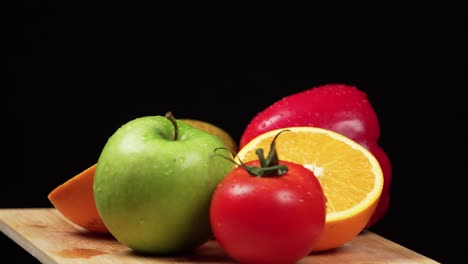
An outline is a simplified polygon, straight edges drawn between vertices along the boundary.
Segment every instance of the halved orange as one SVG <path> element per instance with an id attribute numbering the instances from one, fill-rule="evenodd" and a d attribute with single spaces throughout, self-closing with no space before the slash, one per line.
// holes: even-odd
<path id="1" fill-rule="evenodd" d="M 68 180 L 64 183 L 58 186 L 48 194 L 48 198 L 54 207 L 67 219 L 71 222 L 91 232 L 104 233 L 110 233 L 102 221 L 97 210 L 95 203 L 93 189 L 94 174 L 96 167 L 96 163 Z"/>
<path id="2" fill-rule="evenodd" d="M 315 127 L 288 127 L 269 131 L 256 137 L 239 150 L 235 158 L 236 161 L 246 162 L 257 158 L 256 149 L 261 148 L 267 152 L 273 139 L 280 131 L 289 130 L 280 134 L 276 140 L 276 148 L 279 159 L 285 160 L 301 164 L 312 171 L 319 180 L 323 188 L 327 201 L 327 211 L 325 229 L 312 251 L 322 251 L 337 248 L 349 242 L 363 230 L 376 208 L 382 192 L 384 180 L 381 168 L 377 160 L 368 150 L 352 140 L 333 131 Z"/>

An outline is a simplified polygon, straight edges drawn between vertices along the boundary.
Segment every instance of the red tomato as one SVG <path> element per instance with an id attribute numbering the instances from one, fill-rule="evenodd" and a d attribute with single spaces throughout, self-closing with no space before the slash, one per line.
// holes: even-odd
<path id="1" fill-rule="evenodd" d="M 210 210 L 210 219 L 214 236 L 221 246 L 229 256 L 242 263 L 294 263 L 308 255 L 324 228 L 326 212 L 325 197 L 321 186 L 318 180 L 311 171 L 298 164 L 279 160 L 278 164 L 287 166 L 288 170 L 285 174 L 278 176 L 253 176 L 242 166 L 237 167 L 227 175 L 217 187 L 212 198 Z M 246 165 L 260 167 L 260 161 L 256 160 L 246 163 Z"/>

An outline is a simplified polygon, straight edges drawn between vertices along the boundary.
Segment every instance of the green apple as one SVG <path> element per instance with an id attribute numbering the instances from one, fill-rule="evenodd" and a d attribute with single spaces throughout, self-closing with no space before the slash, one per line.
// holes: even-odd
<path id="1" fill-rule="evenodd" d="M 225 144 L 218 137 L 177 120 L 169 113 L 165 116 L 146 116 L 134 119 L 118 128 L 105 144 L 98 160 L 94 178 L 93 189 L 97 209 L 105 225 L 116 239 L 135 251 L 152 254 L 182 254 L 191 251 L 209 240 L 213 236 L 209 219 L 209 209 L 212 196 L 217 185 L 235 166 L 230 160 L 219 156 L 232 157 Z"/>

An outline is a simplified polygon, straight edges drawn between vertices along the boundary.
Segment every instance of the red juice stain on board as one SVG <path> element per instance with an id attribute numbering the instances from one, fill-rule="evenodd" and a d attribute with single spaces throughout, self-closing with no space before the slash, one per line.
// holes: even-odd
<path id="1" fill-rule="evenodd" d="M 69 258 L 88 258 L 93 257 L 98 255 L 107 254 L 107 252 L 104 252 L 96 249 L 86 248 L 77 248 L 73 249 L 65 249 L 58 252 L 56 254 L 62 257 Z"/>

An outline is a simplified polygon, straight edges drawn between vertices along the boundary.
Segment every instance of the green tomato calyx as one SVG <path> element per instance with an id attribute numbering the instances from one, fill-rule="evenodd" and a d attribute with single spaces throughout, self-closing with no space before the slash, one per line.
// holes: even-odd
<path id="1" fill-rule="evenodd" d="M 285 164 L 280 165 L 279 160 L 275 146 L 277 137 L 282 133 L 289 130 L 286 129 L 279 132 L 273 139 L 270 145 L 270 147 L 267 157 L 264 156 L 264 151 L 262 148 L 258 148 L 255 152 L 258 158 L 261 167 L 248 165 L 243 162 L 239 158 L 239 163 L 232 159 L 221 155 L 220 156 L 229 160 L 234 163 L 238 166 L 240 166 L 246 170 L 250 175 L 258 177 L 278 177 L 283 175 L 287 173 L 288 168 Z"/>

